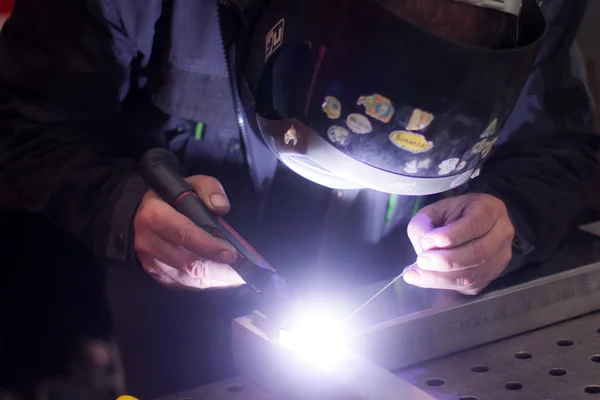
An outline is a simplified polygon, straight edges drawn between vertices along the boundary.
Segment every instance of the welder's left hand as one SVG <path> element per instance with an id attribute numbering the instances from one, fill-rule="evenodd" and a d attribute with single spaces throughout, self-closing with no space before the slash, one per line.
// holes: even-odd
<path id="1" fill-rule="evenodd" d="M 419 287 L 454 290 L 467 295 L 476 295 L 503 272 L 512 257 L 512 243 L 514 236 L 514 228 L 510 220 L 504 202 L 490 195 L 482 194 L 469 194 L 443 200 L 424 208 L 413 218 L 408 227 L 408 235 L 418 255 L 418 268 L 404 275 L 405 282 Z"/>

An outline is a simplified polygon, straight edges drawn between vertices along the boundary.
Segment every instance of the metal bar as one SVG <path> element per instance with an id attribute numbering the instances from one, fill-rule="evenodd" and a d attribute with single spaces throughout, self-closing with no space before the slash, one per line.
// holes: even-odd
<path id="1" fill-rule="evenodd" d="M 372 326 L 356 337 L 352 349 L 387 370 L 392 371 L 460 351 L 576 317 L 600 309 L 600 262 L 591 265 L 543 278 L 506 289 L 490 293 L 479 298 L 458 300 L 450 305 L 438 307 Z"/>
<path id="2" fill-rule="evenodd" d="M 238 371 L 271 393 L 286 399 L 303 400 L 395 400 L 399 398 L 410 400 L 434 400 L 431 396 L 371 362 L 349 351 L 333 368 L 319 368 L 312 365 L 272 340 L 254 324 L 251 317 L 245 317 L 233 321 L 233 351 L 235 364 Z"/>

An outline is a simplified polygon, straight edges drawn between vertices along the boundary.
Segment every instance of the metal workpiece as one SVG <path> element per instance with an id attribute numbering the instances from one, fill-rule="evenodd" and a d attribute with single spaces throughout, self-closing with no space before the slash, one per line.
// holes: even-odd
<path id="1" fill-rule="evenodd" d="M 600 309 L 600 262 L 588 266 L 579 268 L 487 294 L 476 298 L 461 298 L 440 306 L 370 327 L 355 339 L 352 348 L 366 358 L 391 371 L 526 332 L 589 313 Z"/>
<path id="2" fill-rule="evenodd" d="M 573 400 L 600 399 L 600 313 L 595 313 L 501 341 L 465 351 L 399 371 L 398 375 L 412 384 L 425 390 L 437 399 L 446 400 Z"/>
<path id="3" fill-rule="evenodd" d="M 325 368 L 315 366 L 301 356 L 283 347 L 262 332 L 253 321 L 251 316 L 237 319 L 233 322 L 233 347 L 234 361 L 238 372 L 258 384 L 263 388 L 282 399 L 299 400 L 396 400 L 400 398 L 408 400 L 434 400 L 435 398 L 369 361 L 352 352 L 344 352 L 333 366 Z"/>

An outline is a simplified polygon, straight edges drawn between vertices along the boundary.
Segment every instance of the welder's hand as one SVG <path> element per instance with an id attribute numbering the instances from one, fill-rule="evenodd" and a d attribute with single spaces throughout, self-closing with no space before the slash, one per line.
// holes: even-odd
<path id="1" fill-rule="evenodd" d="M 476 295 L 503 272 L 512 257 L 512 243 L 514 235 L 514 229 L 503 202 L 495 197 L 484 194 L 468 194 L 453 198 L 445 199 L 422 209 L 413 219 L 408 226 L 408 235 L 418 255 L 418 268 L 404 275 L 405 282 L 419 287 L 454 290 L 467 295 Z"/>
<path id="2" fill-rule="evenodd" d="M 166 203 L 153 191 L 149 190 L 144 196 L 134 218 L 134 245 L 138 258 L 146 272 L 159 283 L 173 289 L 189 289 L 196 290 L 242 286 L 244 282 L 230 266 L 237 259 L 237 252 L 229 243 L 215 238 L 197 226 L 189 219 Z M 205 176 L 194 176 L 185 180 L 194 187 L 199 197 L 210 210 L 219 215 L 225 215 L 230 209 L 229 202 L 220 183 L 216 179 Z"/>

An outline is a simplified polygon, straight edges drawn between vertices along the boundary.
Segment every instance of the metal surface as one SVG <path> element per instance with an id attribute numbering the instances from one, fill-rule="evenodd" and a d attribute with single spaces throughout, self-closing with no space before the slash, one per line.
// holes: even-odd
<path id="1" fill-rule="evenodd" d="M 476 348 L 400 371 L 398 375 L 414 385 L 427 391 L 438 399 L 445 400 L 561 400 L 600 399 L 600 312 L 481 347 Z"/>
<path id="2" fill-rule="evenodd" d="M 371 327 L 355 342 L 354 350 L 388 370 L 394 370 L 515 335 L 588 313 L 600 309 L 600 263 L 598 263 L 492 293 L 476 298 L 459 300 L 447 306 L 442 306 L 382 324 Z"/>
<path id="3" fill-rule="evenodd" d="M 423 391 L 409 384 L 400 378 L 352 352 L 341 353 L 333 366 L 319 367 L 304 359 L 302 355 L 291 352 L 269 338 L 253 322 L 251 317 L 235 319 L 233 326 L 233 346 L 234 362 L 239 373 L 247 377 L 272 393 L 286 399 L 303 400 L 393 400 L 400 398 L 407 400 L 435 400 Z"/>
<path id="4" fill-rule="evenodd" d="M 248 378 L 244 376 L 238 376 L 233 378 L 212 384 L 172 394 L 155 399 L 156 400 L 288 400 L 282 397 L 278 397 L 266 391 Z"/>

